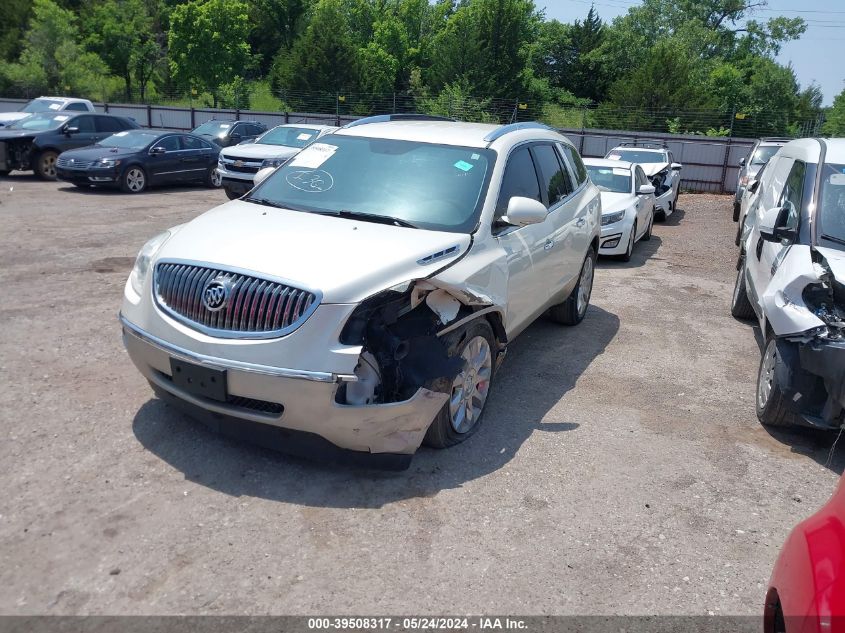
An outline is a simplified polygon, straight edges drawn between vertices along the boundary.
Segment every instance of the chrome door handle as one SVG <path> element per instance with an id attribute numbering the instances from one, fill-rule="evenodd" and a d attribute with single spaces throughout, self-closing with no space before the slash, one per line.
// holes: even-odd
<path id="1" fill-rule="evenodd" d="M 585 218 L 582 217 L 578 219 L 575 224 L 576 227 L 582 227 L 585 223 L 586 222 Z"/>
<path id="2" fill-rule="evenodd" d="M 550 239 L 547 239 L 544 245 L 544 250 L 550 250 L 553 248 L 554 244 L 554 240 Z"/>

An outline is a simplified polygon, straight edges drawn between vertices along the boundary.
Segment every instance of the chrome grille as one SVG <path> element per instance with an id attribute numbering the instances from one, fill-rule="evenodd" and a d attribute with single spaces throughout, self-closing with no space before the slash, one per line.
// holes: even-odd
<path id="1" fill-rule="evenodd" d="M 76 169 L 86 169 L 96 164 L 96 161 L 86 161 L 70 158 L 60 156 L 57 160 L 56 164 L 58 167 Z"/>
<path id="2" fill-rule="evenodd" d="M 256 277 L 242 272 L 175 262 L 160 262 L 156 267 L 154 283 L 156 302 L 168 313 L 191 326 L 214 335 L 226 337 L 263 338 L 282 335 L 298 327 L 316 308 L 319 299 L 315 293 L 290 286 L 278 281 Z M 228 288 L 228 295 L 223 307 L 216 311 L 209 310 L 204 303 L 205 286 L 214 280 L 220 282 Z"/>

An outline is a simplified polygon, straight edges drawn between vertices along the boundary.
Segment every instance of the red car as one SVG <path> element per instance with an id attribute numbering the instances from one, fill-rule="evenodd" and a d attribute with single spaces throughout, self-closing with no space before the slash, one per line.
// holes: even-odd
<path id="1" fill-rule="evenodd" d="M 775 565 L 766 599 L 764 615 L 764 633 L 845 633 L 845 478 L 843 476 L 833 497 L 815 514 L 798 525 L 790 534 Z"/>

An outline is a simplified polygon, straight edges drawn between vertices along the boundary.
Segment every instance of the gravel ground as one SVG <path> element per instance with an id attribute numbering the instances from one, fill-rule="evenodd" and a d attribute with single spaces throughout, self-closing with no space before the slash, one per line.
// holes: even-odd
<path id="1" fill-rule="evenodd" d="M 735 255 L 729 196 L 681 196 L 679 211 L 637 247 L 632 263 L 603 262 L 598 270 L 592 306 L 583 324 L 571 330 L 540 320 L 514 342 L 491 395 L 484 427 L 466 444 L 444 451 L 421 450 L 408 472 L 386 473 L 344 469 L 295 459 L 218 437 L 156 400 L 122 350 L 117 319 L 123 285 L 139 246 L 152 235 L 224 201 L 224 193 L 205 189 L 166 189 L 135 196 L 89 191 L 15 175 L 0 181 L 0 285 L 3 289 L 0 370 L 5 388 L 0 393 L 0 614 L 369 614 L 410 613 L 621 614 L 759 614 L 772 564 L 790 528 L 826 501 L 845 462 L 845 450 L 830 451 L 833 435 L 804 432 L 770 434 L 757 423 L 752 406 L 760 335 L 728 314 Z"/>

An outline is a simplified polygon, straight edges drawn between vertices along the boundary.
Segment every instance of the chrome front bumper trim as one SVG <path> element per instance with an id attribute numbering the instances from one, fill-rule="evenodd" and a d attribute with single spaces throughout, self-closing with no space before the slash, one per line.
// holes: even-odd
<path id="1" fill-rule="evenodd" d="M 357 382 L 357 376 L 352 375 L 281 368 L 238 361 L 222 359 L 196 353 L 170 344 L 142 330 L 127 320 L 121 313 L 119 319 L 125 333 L 135 337 L 149 344 L 174 357 L 190 362 L 217 369 L 229 369 L 276 377 L 306 380 L 324 383 L 347 382 Z"/>

